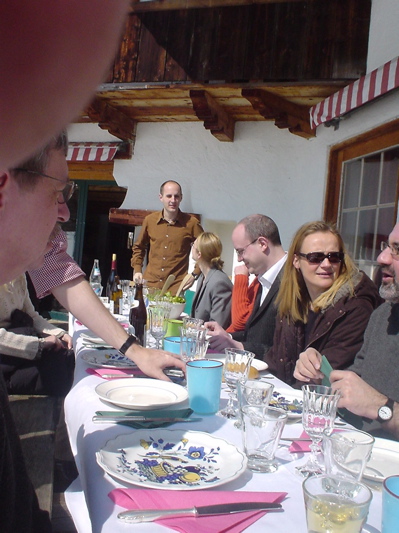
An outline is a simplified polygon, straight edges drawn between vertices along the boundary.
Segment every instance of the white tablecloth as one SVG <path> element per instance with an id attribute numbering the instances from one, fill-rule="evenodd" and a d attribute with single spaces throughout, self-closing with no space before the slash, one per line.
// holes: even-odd
<path id="1" fill-rule="evenodd" d="M 67 504 L 79 533 L 114 533 L 140 530 L 150 533 L 166 533 L 168 529 L 158 524 L 153 523 L 137 526 L 127 525 L 117 519 L 117 513 L 125 509 L 115 506 L 108 495 L 111 490 L 120 487 L 133 487 L 119 482 L 103 472 L 96 462 L 95 454 L 108 440 L 113 439 L 118 435 L 132 432 L 134 429 L 114 424 L 96 424 L 91 421 L 96 410 L 112 410 L 112 408 L 101 401 L 95 392 L 95 387 L 104 380 L 85 371 L 89 367 L 79 356 L 84 350 L 78 332 L 86 330 L 81 326 L 75 326 L 74 341 L 77 355 L 74 384 L 65 401 L 65 415 L 70 440 L 80 477 L 71 485 L 66 494 Z M 277 453 L 280 464 L 278 471 L 272 474 L 264 474 L 254 473 L 248 470 L 237 479 L 218 488 L 222 490 L 275 491 L 289 493 L 283 503 L 284 512 L 267 514 L 247 529 L 248 533 L 307 533 L 305 513 L 302 491 L 302 479 L 295 471 L 295 467 L 308 460 L 308 454 L 289 454 L 287 445 L 281 445 Z M 201 421 L 183 425 L 186 429 L 204 431 L 229 441 L 242 450 L 241 431 L 234 427 L 234 423 L 219 416 L 215 416 L 203 417 Z M 373 491 L 373 498 L 365 531 L 369 533 L 379 533 L 381 525 L 381 491 Z M 303 429 L 300 423 L 287 423 L 282 436 L 299 436 Z M 277 390 L 286 389 L 287 385 L 274 378 L 272 382 Z M 227 394 L 223 389 L 221 405 L 226 403 Z M 174 424 L 170 428 L 180 428 L 183 424 Z"/>

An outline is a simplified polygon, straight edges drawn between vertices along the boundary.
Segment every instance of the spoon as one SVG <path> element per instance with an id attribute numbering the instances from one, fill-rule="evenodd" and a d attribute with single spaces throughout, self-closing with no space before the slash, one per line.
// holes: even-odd
<path id="1" fill-rule="evenodd" d="M 160 294 L 160 297 L 163 297 L 171 285 L 174 281 L 175 280 L 175 276 L 172 274 L 170 274 L 166 280 Z"/>
<path id="2" fill-rule="evenodd" d="M 177 291 L 176 296 L 177 297 L 179 297 L 181 292 L 182 292 L 184 286 L 191 277 L 191 275 L 189 272 L 183 279 Z"/>

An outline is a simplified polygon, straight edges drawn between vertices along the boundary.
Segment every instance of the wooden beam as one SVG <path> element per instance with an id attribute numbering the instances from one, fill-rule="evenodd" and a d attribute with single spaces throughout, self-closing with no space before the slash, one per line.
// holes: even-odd
<path id="1" fill-rule="evenodd" d="M 198 118 L 204 122 L 204 127 L 210 130 L 212 134 L 220 141 L 225 142 L 233 142 L 234 138 L 234 130 L 235 122 L 223 108 L 217 104 L 217 103 L 210 94 L 203 90 L 190 90 L 190 96 L 194 110 Z"/>
<path id="2" fill-rule="evenodd" d="M 242 89 L 242 96 L 247 99 L 255 110 L 267 120 L 274 120 L 277 127 L 282 128 L 288 128 L 291 133 L 307 138 L 315 137 L 315 132 L 310 126 L 308 107 L 298 105 L 265 90 L 255 89 Z"/>
<path id="3" fill-rule="evenodd" d="M 175 10 L 179 10 L 197 8 L 208 8 L 223 7 L 258 4 L 268 4 L 285 3 L 302 2 L 305 0 L 131 0 L 131 12 L 133 13 L 154 11 Z M 306 0 L 309 1 L 316 1 L 314 0 Z"/>
<path id="4" fill-rule="evenodd" d="M 136 129 L 137 123 L 117 108 L 98 98 L 96 98 L 87 109 L 87 113 L 91 120 L 98 122 L 99 127 L 106 130 L 111 134 L 119 138 L 124 141 L 129 141 L 134 144 L 136 133 Z"/>

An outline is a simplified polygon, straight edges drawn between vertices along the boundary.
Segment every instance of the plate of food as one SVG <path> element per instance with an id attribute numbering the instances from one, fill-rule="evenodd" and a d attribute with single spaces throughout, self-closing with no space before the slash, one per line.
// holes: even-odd
<path id="1" fill-rule="evenodd" d="M 399 475 L 399 442 L 381 438 L 375 438 L 375 442 L 373 446 L 370 458 L 366 465 L 363 475 L 363 478 L 373 481 L 383 482 L 386 477 L 393 475 Z"/>
<path id="2" fill-rule="evenodd" d="M 188 399 L 188 391 L 182 386 L 172 382 L 146 378 L 128 378 L 116 379 L 104 382 L 98 385 L 95 390 L 99 397 L 103 400 L 117 406 L 129 409 L 138 410 L 149 410 L 161 408 L 181 403 Z"/>
<path id="3" fill-rule="evenodd" d="M 133 361 L 119 353 L 117 350 L 100 350 L 96 350 L 84 351 L 80 356 L 86 363 L 90 365 L 95 367 L 106 368 L 122 369 L 137 368 L 137 365 Z"/>
<path id="4" fill-rule="evenodd" d="M 253 359 L 249 375 L 249 379 L 255 379 L 259 377 L 259 373 L 267 369 L 268 365 L 267 363 L 258 359 Z M 214 359 L 219 360 L 224 362 L 226 355 L 225 353 L 207 353 L 206 356 L 207 359 Z"/>
<path id="5" fill-rule="evenodd" d="M 210 489 L 235 479 L 245 471 L 247 463 L 246 455 L 232 444 L 203 432 L 182 430 L 154 429 L 140 429 L 130 433 L 121 435 L 110 441 L 96 454 L 97 462 L 106 473 L 125 482 L 142 487 L 171 490 L 189 490 Z"/>
<path id="6" fill-rule="evenodd" d="M 286 389 L 287 390 L 274 391 L 270 403 L 271 406 L 281 408 L 288 412 L 288 418 L 301 418 L 302 415 L 303 397 L 302 393 L 294 390 Z"/>

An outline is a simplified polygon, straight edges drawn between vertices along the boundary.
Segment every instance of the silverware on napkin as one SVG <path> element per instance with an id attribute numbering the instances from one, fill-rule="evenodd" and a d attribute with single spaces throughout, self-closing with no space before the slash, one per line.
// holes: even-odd
<path id="1" fill-rule="evenodd" d="M 134 422 L 159 422 L 163 423 L 170 422 L 192 422 L 201 421 L 203 418 L 193 418 L 171 417 L 148 417 L 140 415 L 108 416 L 94 415 L 92 421 L 96 423 L 107 422 L 127 422 L 125 421 Z"/>
<path id="2" fill-rule="evenodd" d="M 280 440 L 284 441 L 297 442 L 311 442 L 311 439 L 309 438 L 303 438 L 297 437 L 299 438 L 293 437 L 280 437 Z"/>
<path id="3" fill-rule="evenodd" d="M 195 517 L 216 515 L 237 513 L 241 512 L 266 510 L 271 511 L 282 511 L 282 505 L 278 503 L 256 502 L 238 502 L 234 503 L 213 505 L 195 507 L 182 509 L 152 510 L 131 510 L 122 512 L 118 514 L 118 519 L 131 523 L 135 523 L 150 522 L 159 519 L 177 516 L 188 516 Z"/>

